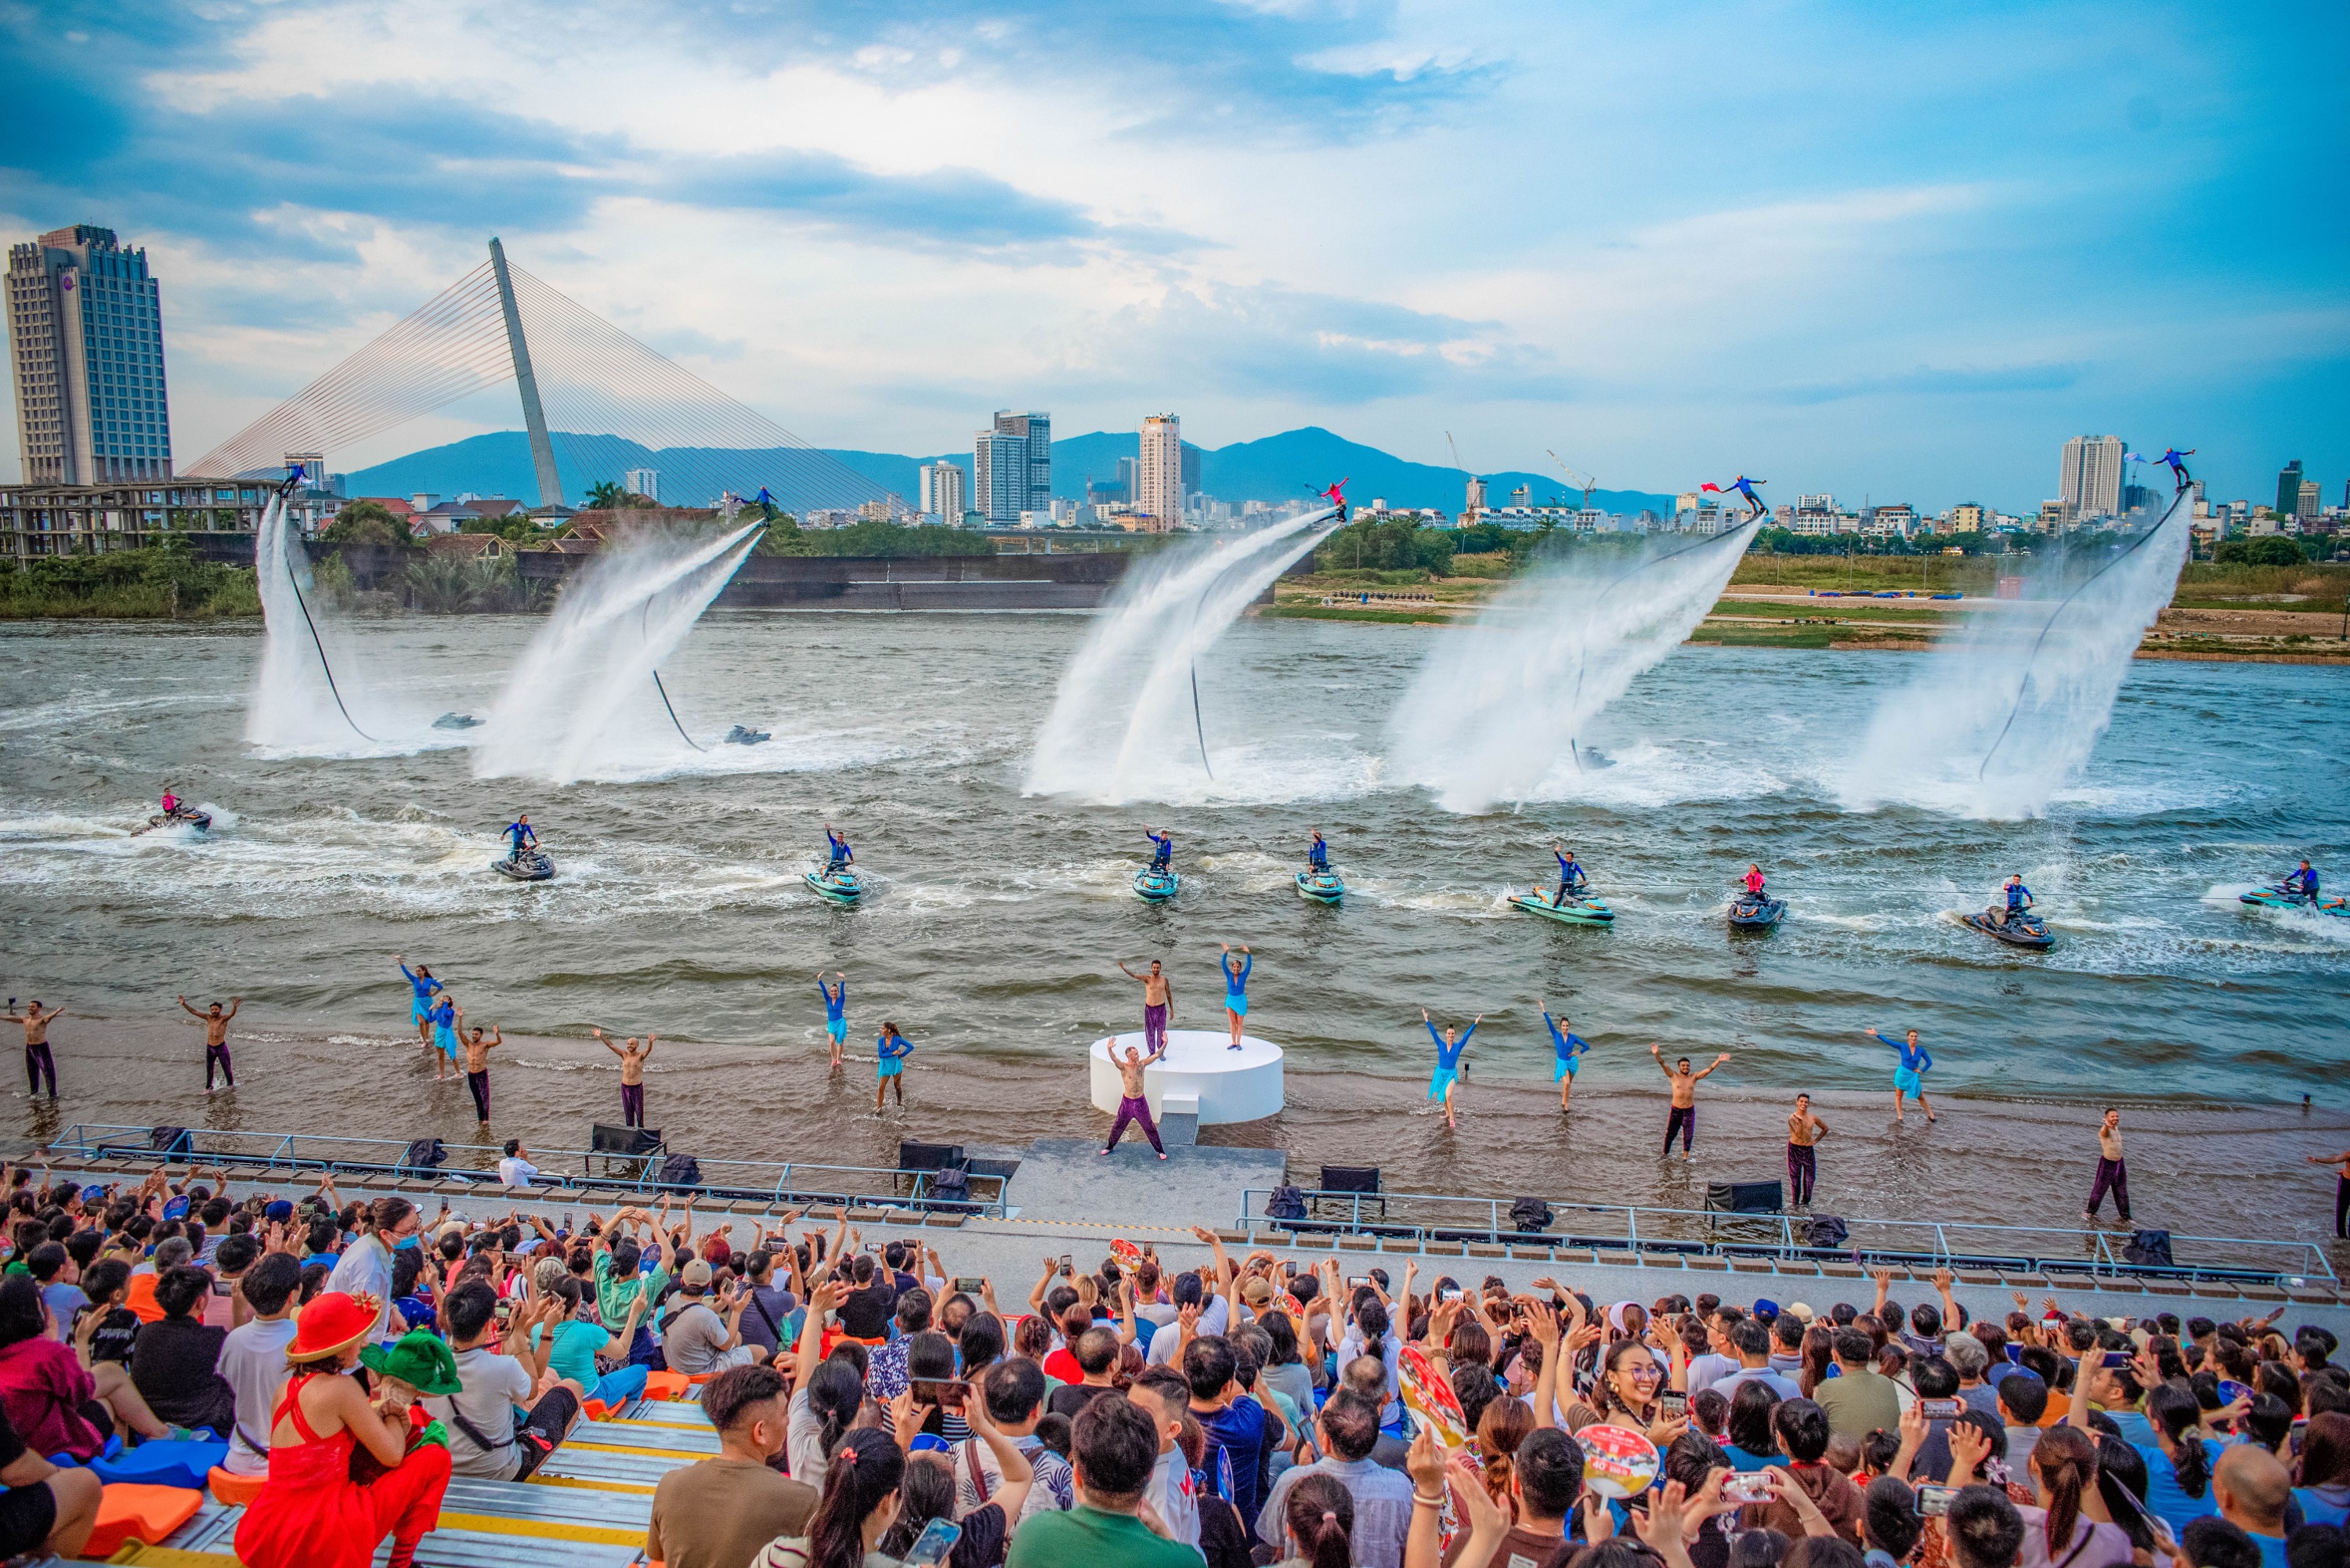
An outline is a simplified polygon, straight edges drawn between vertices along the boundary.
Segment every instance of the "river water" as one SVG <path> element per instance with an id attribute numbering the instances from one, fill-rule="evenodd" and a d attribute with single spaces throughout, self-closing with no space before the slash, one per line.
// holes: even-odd
<path id="1" fill-rule="evenodd" d="M 1430 1049 L 1419 1010 L 1462 1023 L 1481 1012 L 1464 1127 L 1481 1093 L 1551 1081 L 1541 997 L 1594 1044 L 1579 1083 L 1596 1103 L 1660 1088 L 1648 1053 L 1733 1055 L 1708 1090 L 1776 1105 L 1800 1086 L 1880 1113 L 1893 1057 L 1861 1031 L 1920 1028 L 1941 1096 L 2061 1105 L 2111 1096 L 2207 1116 L 2235 1106 L 2241 1132 L 2313 1093 L 2326 1112 L 2343 1083 L 2350 922 L 2243 909 L 2234 896 L 2307 854 L 2338 883 L 2350 876 L 2350 798 L 2338 761 L 2350 724 L 2350 671 L 2321 668 L 2137 662 L 2085 772 L 2033 820 L 1997 823 L 1906 807 L 1848 811 L 1840 787 L 1886 691 L 1912 674 L 1910 655 L 1685 647 L 1643 676 L 1580 737 L 1589 768 L 1549 803 L 1469 816 L 1395 783 L 1388 719 L 1439 630 L 1299 621 L 1242 621 L 1200 675 L 1200 716 L 1215 774 L 1170 766 L 1166 800 L 1117 805 L 1024 793 L 1034 739 L 1087 619 L 1075 615 L 828 615 L 712 612 L 660 670 L 682 725 L 706 745 L 736 722 L 773 730 L 768 745 L 691 750 L 649 691 L 629 697 L 568 784 L 481 777 L 463 745 L 348 758 L 266 753 L 244 740 L 258 626 L 12 625 L 0 637 L 0 898 L 9 992 L 68 1004 L 58 1036 L 158 1029 L 178 992 L 244 996 L 248 1021 L 318 1046 L 346 1078 L 402 1029 L 408 994 L 390 955 L 430 961 L 477 1019 L 557 1044 L 605 1028 L 662 1033 L 671 1070 L 726 1063 L 679 1109 L 740 1140 L 743 1073 L 772 1062 L 771 1101 L 821 1062 L 816 969 L 847 971 L 858 1054 L 885 1016 L 914 1041 L 931 1094 L 1003 1137 L 1036 1105 L 1081 1108 L 1084 1043 L 1136 1023 L 1139 998 L 1113 961 L 1167 960 L 1183 1026 L 1220 1026 L 1219 942 L 1253 946 L 1252 1024 L 1348 1113 L 1319 1127 L 1294 1103 L 1284 1139 L 1337 1156 L 1383 1113 L 1414 1111 Z M 381 711 L 488 712 L 537 620 L 451 617 L 346 626 L 342 677 Z M 1547 876 L 1555 837 L 1575 848 L 1620 917 L 1614 930 L 1564 929 L 1509 911 L 1503 898 Z M 2020 870 L 2059 939 L 2053 953 L 2017 954 L 1955 923 Z M 858 909 L 831 909 L 801 885 L 829 822 L 847 830 L 876 893 Z M 179 1057 L 151 1085 L 137 1054 L 72 1110 L 84 1120 L 164 1106 L 190 1075 Z M 1721 911 L 1748 860 L 1760 860 L 1793 912 L 1774 935 L 1731 936 Z M 515 811 L 527 810 L 562 874 L 546 886 L 510 886 L 486 868 Z M 1128 891 L 1148 826 L 1172 825 L 1185 888 L 1174 905 L 1147 908 Z M 1338 910 L 1295 899 L 1289 879 L 1318 826 L 1352 890 Z M 128 835 L 166 780 L 217 815 L 212 833 Z M 324 1089 L 244 1111 L 349 1132 L 365 1110 Z M 1425 1147 L 1421 1180 L 1512 1182 L 1509 1149 L 1456 1158 Z M 550 1070 L 598 1065 L 577 1044 L 541 1051 Z M 1170 757 L 1199 751 L 1188 724 L 1165 736 Z"/>

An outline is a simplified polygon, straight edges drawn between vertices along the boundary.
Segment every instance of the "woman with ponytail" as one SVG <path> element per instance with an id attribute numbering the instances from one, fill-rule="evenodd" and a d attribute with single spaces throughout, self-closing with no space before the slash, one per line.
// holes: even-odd
<path id="1" fill-rule="evenodd" d="M 2019 1568 L 2127 1568 L 2134 1551 L 2129 1533 L 2116 1525 L 2098 1522 L 2085 1515 L 2084 1500 L 2094 1491 L 2097 1471 L 2097 1446 L 2091 1435 L 2071 1427 L 2056 1427 L 2043 1434 L 2028 1465 L 2038 1506 L 2019 1508 L 2027 1526 Z"/>
<path id="2" fill-rule="evenodd" d="M 1284 1522 L 1290 1550 L 1283 1568 L 1349 1568 L 1353 1561 L 1351 1536 L 1355 1510 L 1352 1497 L 1336 1478 L 1316 1474 L 1304 1477 L 1289 1490 L 1284 1511 Z"/>
<path id="3" fill-rule="evenodd" d="M 2146 1461 L 2148 1473 L 2147 1511 L 2168 1524 L 2175 1533 L 2182 1533 L 2189 1521 L 2218 1513 L 2210 1483 L 2220 1445 L 2203 1435 L 2201 1407 L 2192 1392 L 2164 1383 L 2147 1391 L 2144 1412 L 2157 1439 L 2155 1445 L 2134 1444 Z"/>
<path id="4" fill-rule="evenodd" d="M 890 1435 L 872 1428 L 847 1430 L 832 1453 L 820 1501 L 804 1537 L 781 1537 L 770 1542 L 752 1562 L 750 1568 L 861 1568 L 897 1516 L 906 1460 Z"/>

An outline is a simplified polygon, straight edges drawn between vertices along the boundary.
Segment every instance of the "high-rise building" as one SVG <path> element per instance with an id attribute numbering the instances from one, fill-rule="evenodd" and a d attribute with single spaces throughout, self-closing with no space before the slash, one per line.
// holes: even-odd
<path id="1" fill-rule="evenodd" d="M 1191 505 L 1191 499 L 1201 493 L 1201 454 L 1197 447 L 1186 444 L 1180 448 L 1181 483 L 1187 509 Z"/>
<path id="2" fill-rule="evenodd" d="M 2279 517 L 2293 517 L 2298 514 L 2300 492 L 2303 477 L 2303 461 L 2296 459 L 2287 463 L 2279 474 L 2274 510 Z"/>
<path id="3" fill-rule="evenodd" d="M 2320 487 L 2315 481 L 2304 480 L 2299 485 L 2294 516 L 2306 527 L 2318 520 L 2322 510 Z"/>
<path id="4" fill-rule="evenodd" d="M 998 410 L 993 417 L 992 427 L 975 439 L 972 506 L 985 514 L 991 525 L 1016 525 L 1024 512 L 1049 513 L 1052 500 L 1050 415 L 1042 411 Z"/>
<path id="5" fill-rule="evenodd" d="M 2066 441 L 2063 452 L 2059 494 L 2074 520 L 2117 515 L 2122 511 L 2125 444 L 2119 436 L 2078 436 Z"/>
<path id="6" fill-rule="evenodd" d="M 1973 533 L 1982 531 L 1985 520 L 1985 510 L 1980 504 L 1963 503 L 1952 508 L 1950 515 L 1952 531 L 1956 533 Z"/>
<path id="7" fill-rule="evenodd" d="M 965 473 L 960 465 L 948 462 L 923 465 L 920 470 L 920 511 L 944 518 L 951 524 L 960 525 L 965 507 Z"/>
<path id="8" fill-rule="evenodd" d="M 982 514 L 990 526 L 1016 526 L 1027 498 L 1027 442 L 1024 435 L 1013 435 L 991 429 L 975 433 L 971 509 Z"/>
<path id="9" fill-rule="evenodd" d="M 145 251 L 122 249 L 111 230 L 82 223 L 10 248 L 8 317 L 23 465 L 27 483 L 93 485 L 111 481 L 171 478 L 172 472 L 158 281 L 149 275 Z"/>
<path id="10" fill-rule="evenodd" d="M 658 469 L 647 467 L 628 469 L 623 474 L 623 485 L 628 491 L 647 500 L 659 503 L 660 475 Z"/>
<path id="11" fill-rule="evenodd" d="M 1152 519 L 1153 531 L 1168 531 L 1183 520 L 1182 453 L 1179 417 L 1171 412 L 1147 416 L 1141 426 L 1135 505 Z"/>

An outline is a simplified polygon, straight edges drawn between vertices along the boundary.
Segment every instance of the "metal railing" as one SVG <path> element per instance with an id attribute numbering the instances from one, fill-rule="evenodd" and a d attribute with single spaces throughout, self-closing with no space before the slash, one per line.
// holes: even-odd
<path id="1" fill-rule="evenodd" d="M 548 1148 L 531 1151 L 540 1174 L 535 1186 L 552 1191 L 561 1188 L 772 1203 L 777 1207 L 819 1204 L 877 1208 L 910 1208 L 1003 1218 L 1009 1177 L 969 1173 L 967 1199 L 940 1198 L 934 1191 L 939 1171 L 786 1162 L 696 1158 L 702 1179 L 693 1184 L 663 1181 L 661 1153 L 627 1154 L 590 1149 Z M 75 1124 L 44 1147 L 49 1157 L 231 1168 L 230 1177 L 249 1179 L 244 1170 L 462 1180 L 494 1187 L 501 1147 L 443 1143 L 440 1164 L 410 1163 L 411 1140 L 296 1134 L 224 1132 L 190 1128 L 165 1148 L 154 1147 L 155 1129 L 139 1126 Z"/>
<path id="2" fill-rule="evenodd" d="M 1812 1216 L 1602 1205 L 1544 1198 L 1553 1219 L 1537 1231 L 1521 1231 L 1511 1213 L 1519 1198 L 1299 1189 L 1307 1212 L 1301 1218 L 1279 1219 L 1268 1211 L 1276 1188 L 1245 1188 L 1234 1228 L 1370 1235 L 1402 1240 L 1576 1247 L 1605 1251 L 1848 1262 L 1866 1268 L 1900 1264 L 2033 1272 L 2045 1274 L 2220 1280 L 2273 1283 L 2337 1278 L 2320 1243 L 2298 1241 L 2172 1234 L 2173 1263 L 2140 1263 L 2116 1253 L 2106 1232 L 2031 1225 L 1839 1217 L 1846 1236 L 1835 1245 L 1814 1245 L 1806 1237 Z"/>

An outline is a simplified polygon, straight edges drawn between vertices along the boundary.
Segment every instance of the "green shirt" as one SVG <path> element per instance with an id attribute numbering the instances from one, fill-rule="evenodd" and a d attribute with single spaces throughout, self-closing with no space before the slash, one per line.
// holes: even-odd
<path id="1" fill-rule="evenodd" d="M 649 1270 L 640 1265 L 638 1273 L 623 1280 L 613 1278 L 608 1251 L 597 1251 L 593 1258 L 593 1276 L 597 1293 L 599 1315 L 608 1328 L 608 1334 L 617 1334 L 627 1320 L 629 1310 L 642 1291 L 656 1298 L 668 1282 L 669 1273 L 665 1264 L 656 1264 Z M 641 1322 L 650 1322 L 651 1315 L 650 1300 Z"/>
<path id="2" fill-rule="evenodd" d="M 1898 1430 L 1900 1410 L 1894 1383 L 1873 1370 L 1857 1373 L 1846 1369 L 1838 1376 L 1822 1379 L 1815 1386 L 1813 1397 L 1827 1415 L 1833 1434 L 1861 1438 L 1873 1429 Z"/>
<path id="3" fill-rule="evenodd" d="M 1108 1513 L 1082 1502 L 1068 1511 L 1044 1511 L 1026 1518 L 1014 1535 L 1005 1568 L 1100 1568 L 1101 1564 L 1117 1563 L 1121 1568 L 1199 1568 L 1200 1557 L 1189 1545 L 1158 1537 L 1134 1515 Z"/>

